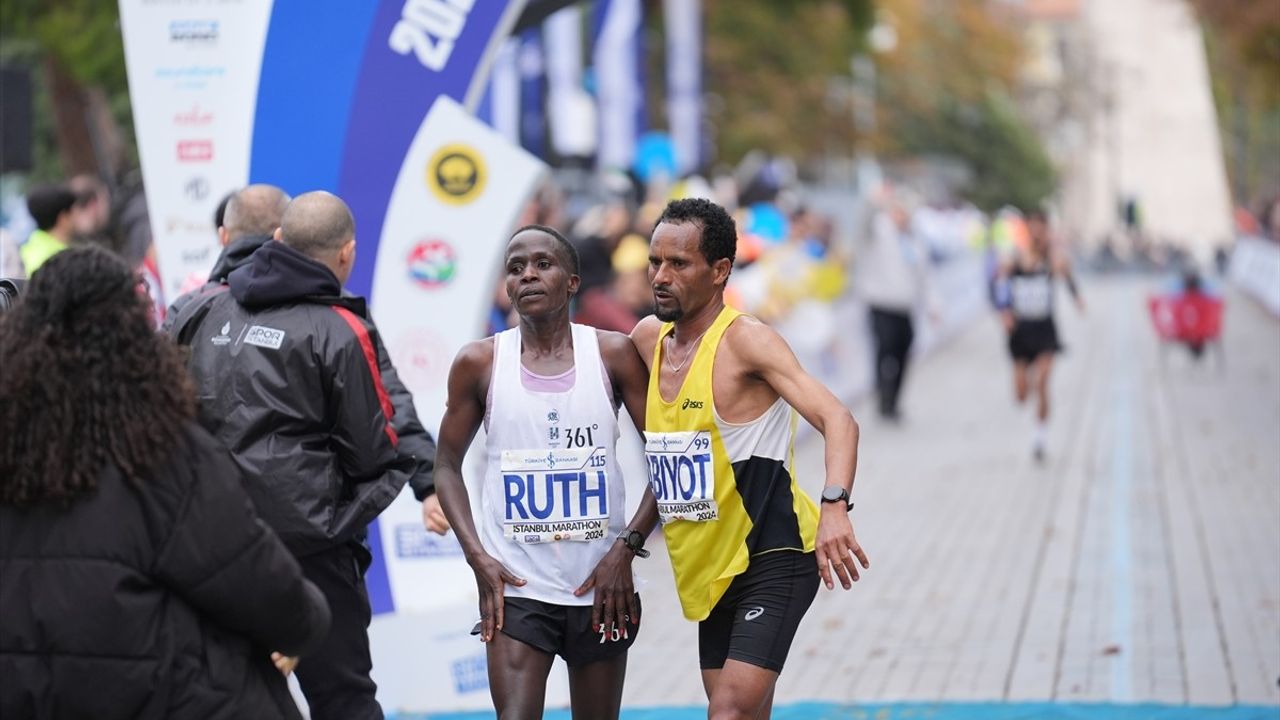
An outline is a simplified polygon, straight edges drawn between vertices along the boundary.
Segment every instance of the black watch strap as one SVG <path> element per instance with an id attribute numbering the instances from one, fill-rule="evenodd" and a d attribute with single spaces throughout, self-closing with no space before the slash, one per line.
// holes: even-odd
<path id="1" fill-rule="evenodd" d="M 637 556 L 641 558 L 646 558 L 650 556 L 650 551 L 644 549 L 645 537 L 640 531 L 634 530 L 624 530 L 618 535 L 617 539 L 622 540 L 625 546 Z"/>

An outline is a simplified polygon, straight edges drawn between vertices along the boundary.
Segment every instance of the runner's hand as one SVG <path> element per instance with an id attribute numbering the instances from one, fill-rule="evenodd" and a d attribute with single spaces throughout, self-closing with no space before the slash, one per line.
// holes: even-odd
<path id="1" fill-rule="evenodd" d="M 299 658 L 295 656 L 286 656 L 278 652 L 272 652 L 271 657 L 272 661 L 276 668 L 286 677 L 292 673 L 298 664 Z"/>
<path id="2" fill-rule="evenodd" d="M 493 557 L 485 553 L 476 558 L 472 565 L 476 578 L 479 594 L 479 605 L 481 620 L 481 639 L 485 642 L 492 640 L 496 632 L 502 629 L 503 621 L 505 585 L 524 586 L 526 581 L 515 576 Z"/>
<path id="3" fill-rule="evenodd" d="M 426 529 L 439 535 L 445 535 L 450 529 L 449 523 L 442 509 L 437 495 L 433 493 L 422 501 L 422 513 L 424 525 Z"/>
<path id="4" fill-rule="evenodd" d="M 819 573 L 828 589 L 834 589 L 832 573 L 839 577 L 841 584 L 846 590 L 851 588 L 851 582 L 855 582 L 860 578 L 858 564 L 864 569 L 869 569 L 869 560 L 857 541 L 844 503 L 823 503 L 817 532 L 816 553 Z"/>
<path id="5" fill-rule="evenodd" d="M 1015 325 L 1015 319 L 1012 313 L 1006 310 L 1000 313 L 1000 317 L 1002 325 L 1007 333 L 1012 333 Z"/>
<path id="6" fill-rule="evenodd" d="M 635 554 L 621 542 L 615 542 L 609 552 L 602 558 L 586 581 L 573 594 L 580 597 L 595 588 L 592 616 L 592 629 L 599 633 L 601 627 L 613 626 L 621 630 L 629 623 L 639 623 L 639 611 L 634 588 L 631 564 Z"/>

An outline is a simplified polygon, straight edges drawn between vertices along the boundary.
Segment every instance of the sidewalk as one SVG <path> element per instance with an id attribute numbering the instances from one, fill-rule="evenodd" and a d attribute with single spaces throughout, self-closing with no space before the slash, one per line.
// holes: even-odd
<path id="1" fill-rule="evenodd" d="M 863 428 L 854 520 L 873 565 L 851 592 L 823 590 L 802 626 L 776 694 L 780 706 L 811 700 L 837 703 L 1006 701 L 1280 705 L 1280 325 L 1243 297 L 1228 297 L 1225 374 L 1172 351 L 1162 372 L 1143 306 L 1143 279 L 1096 280 L 1083 288 L 1091 309 L 1084 319 L 1066 307 L 1058 313 L 1067 352 L 1056 367 L 1049 463 L 1038 468 L 1030 457 L 1031 410 L 1014 408 L 1004 340 L 993 319 L 984 319 L 912 369 L 902 427 L 881 425 L 866 408 L 855 407 Z M 651 559 L 637 563 L 647 581 L 642 635 L 631 653 L 624 707 L 706 707 L 697 666 L 696 627 L 681 618 L 660 540 Z M 823 485 L 821 444 L 810 439 L 796 452 L 803 485 L 813 494 Z"/>

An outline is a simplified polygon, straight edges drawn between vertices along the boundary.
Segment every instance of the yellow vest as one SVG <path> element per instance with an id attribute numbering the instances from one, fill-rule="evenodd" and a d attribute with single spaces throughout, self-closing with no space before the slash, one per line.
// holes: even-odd
<path id="1" fill-rule="evenodd" d="M 794 437 L 798 416 L 782 398 L 756 419 L 742 424 L 728 423 L 716 415 L 712 387 L 712 374 L 716 352 L 725 331 L 741 313 L 726 306 L 704 335 L 679 393 L 670 403 L 662 398 L 659 387 L 663 340 L 675 327 L 670 322 L 662 325 L 654 351 L 646 407 L 646 452 L 650 483 L 658 500 L 663 529 L 685 618 L 698 622 L 706 618 L 736 576 L 747 569 L 751 556 L 778 550 L 814 551 L 819 510 L 814 502 L 796 485 L 794 470 Z"/>
<path id="2" fill-rule="evenodd" d="M 67 245 L 46 231 L 36 229 L 31 233 L 28 239 L 19 249 L 19 254 L 28 278 L 52 256 L 66 249 Z"/>

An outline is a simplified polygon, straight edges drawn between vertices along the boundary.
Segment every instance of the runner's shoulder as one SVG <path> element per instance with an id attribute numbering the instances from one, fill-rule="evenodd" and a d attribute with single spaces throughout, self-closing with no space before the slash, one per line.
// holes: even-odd
<path id="1" fill-rule="evenodd" d="M 765 349 L 761 347 L 760 343 L 772 343 L 782 341 L 781 336 L 770 326 L 752 315 L 744 313 L 735 318 L 726 329 L 723 336 L 723 342 L 727 342 L 730 350 L 736 353 L 741 352 L 752 354 Z"/>
<path id="2" fill-rule="evenodd" d="M 641 319 L 631 333 L 630 337 L 642 356 L 653 351 L 663 324 L 656 316 L 651 314 Z"/>
<path id="3" fill-rule="evenodd" d="M 458 352 L 454 360 L 454 368 L 468 371 L 477 370 L 487 370 L 493 361 L 495 344 L 494 335 L 481 339 L 468 342 Z"/>
<path id="4" fill-rule="evenodd" d="M 607 360 L 618 357 L 618 353 L 635 352 L 634 345 L 631 336 L 621 332 L 596 328 L 596 334 L 602 357 Z"/>

